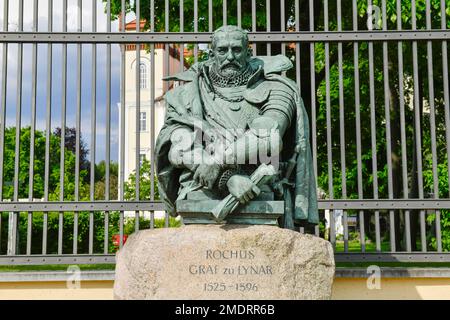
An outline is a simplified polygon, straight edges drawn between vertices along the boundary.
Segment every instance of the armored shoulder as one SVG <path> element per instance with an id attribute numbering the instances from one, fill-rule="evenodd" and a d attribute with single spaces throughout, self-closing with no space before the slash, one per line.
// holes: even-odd
<path id="1" fill-rule="evenodd" d="M 284 100 L 288 100 L 292 102 L 293 104 L 295 101 L 295 93 L 291 87 L 284 83 L 279 81 L 265 81 L 270 83 L 271 88 L 270 93 L 270 99 L 276 99 L 280 98 Z"/>
<path id="2" fill-rule="evenodd" d="M 256 83 L 247 89 L 244 94 L 244 98 L 249 102 L 254 103 L 263 103 L 267 101 L 271 97 L 280 96 L 290 100 L 294 101 L 294 96 L 295 94 L 292 88 L 286 84 L 280 81 L 272 80 L 268 80 L 264 79 Z"/>
<path id="3" fill-rule="evenodd" d="M 295 113 L 295 93 L 292 88 L 283 82 L 266 80 L 260 83 L 252 90 L 250 99 L 245 98 L 250 102 L 259 103 L 260 105 L 260 113 L 263 114 L 269 110 L 283 113 L 287 118 L 290 123 Z"/>

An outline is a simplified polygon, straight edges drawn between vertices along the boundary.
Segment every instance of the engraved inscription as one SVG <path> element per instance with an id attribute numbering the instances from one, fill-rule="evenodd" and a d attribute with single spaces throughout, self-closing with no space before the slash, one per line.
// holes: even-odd
<path id="1" fill-rule="evenodd" d="M 211 249 L 205 251 L 203 258 L 206 259 L 206 263 L 192 264 L 188 267 L 189 274 L 198 277 L 205 277 L 206 282 L 202 283 L 204 292 L 222 292 L 226 291 L 247 292 L 255 292 L 261 290 L 261 285 L 257 280 L 260 276 L 261 279 L 274 275 L 274 268 L 270 265 L 251 263 L 257 259 L 257 253 L 253 250 L 216 250 Z"/>

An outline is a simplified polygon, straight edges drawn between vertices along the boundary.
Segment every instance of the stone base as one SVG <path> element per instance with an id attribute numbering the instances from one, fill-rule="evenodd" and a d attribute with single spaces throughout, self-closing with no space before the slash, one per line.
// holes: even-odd
<path id="1" fill-rule="evenodd" d="M 116 274 L 113 296 L 117 299 L 224 299 L 228 300 L 239 299 L 330 299 L 335 266 L 333 250 L 329 242 L 317 237 L 271 226 L 225 225 L 190 225 L 179 228 L 144 230 L 132 235 L 117 255 Z"/>

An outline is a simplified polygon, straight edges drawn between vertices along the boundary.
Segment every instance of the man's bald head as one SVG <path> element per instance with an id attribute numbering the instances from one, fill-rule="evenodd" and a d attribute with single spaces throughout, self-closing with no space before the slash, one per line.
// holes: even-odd
<path id="1" fill-rule="evenodd" d="M 247 32 L 241 28 L 237 26 L 231 25 L 227 25 L 221 27 L 214 31 L 212 39 L 212 47 L 213 51 L 216 46 L 218 39 L 226 34 L 233 37 L 234 38 L 238 38 L 242 39 L 243 43 L 243 46 L 247 47 L 249 41 Z"/>

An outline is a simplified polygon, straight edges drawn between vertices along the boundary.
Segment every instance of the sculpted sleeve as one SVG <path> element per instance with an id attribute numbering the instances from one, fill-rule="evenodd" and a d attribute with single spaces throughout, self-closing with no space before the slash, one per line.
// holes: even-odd
<path id="1" fill-rule="evenodd" d="M 275 111 L 281 113 L 286 117 L 289 125 L 293 119 L 295 112 L 296 105 L 295 102 L 294 93 L 291 88 L 284 84 L 279 82 L 274 81 L 270 81 L 270 92 L 267 99 L 262 106 L 260 113 L 264 114 Z"/>

